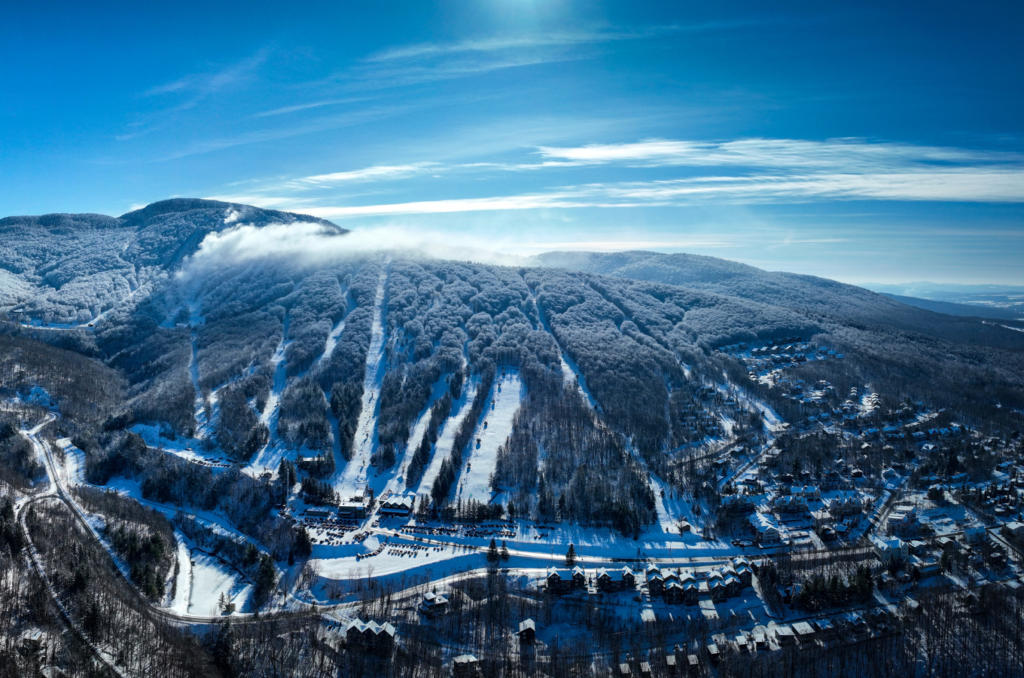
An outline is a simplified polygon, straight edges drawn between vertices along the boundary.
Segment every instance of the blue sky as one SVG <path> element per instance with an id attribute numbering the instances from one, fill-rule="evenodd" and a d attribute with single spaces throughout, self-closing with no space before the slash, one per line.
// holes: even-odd
<path id="1" fill-rule="evenodd" d="M 0 11 L 0 92 L 0 214 L 65 211 L 116 214 L 170 196 L 213 197 L 324 216 L 350 228 L 421 234 L 525 254 L 555 249 L 690 251 L 853 282 L 929 281 L 1024 284 L 1024 7 L 1020 4 L 858 3 L 843 7 L 811 3 L 569 2 L 560 0 L 419 1 L 364 3 L 174 3 L 154 10 L 145 3 L 6 3 Z"/>

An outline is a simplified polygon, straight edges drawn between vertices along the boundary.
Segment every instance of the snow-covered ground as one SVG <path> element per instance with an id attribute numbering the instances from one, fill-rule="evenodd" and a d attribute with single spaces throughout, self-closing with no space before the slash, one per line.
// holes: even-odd
<path id="1" fill-rule="evenodd" d="M 520 405 L 526 390 L 517 373 L 509 372 L 497 377 L 484 407 L 482 420 L 478 422 L 469 454 L 459 479 L 457 496 L 466 499 L 474 499 L 486 503 L 490 501 L 493 495 L 490 486 L 490 477 L 494 470 L 498 448 L 505 443 L 511 434 L 514 416 Z"/>
<path id="2" fill-rule="evenodd" d="M 235 603 L 237 612 L 243 612 L 253 588 L 235 570 L 218 558 L 194 548 L 191 552 L 192 568 L 187 613 L 196 616 L 215 616 L 219 614 L 218 603 L 222 594 L 231 602 Z"/>
<path id="3" fill-rule="evenodd" d="M 192 569 L 190 550 L 184 538 L 176 532 L 176 552 L 178 567 L 178 573 L 174 576 L 174 595 L 170 597 L 167 605 L 168 609 L 178 614 L 187 614 L 191 595 L 193 574 Z"/>

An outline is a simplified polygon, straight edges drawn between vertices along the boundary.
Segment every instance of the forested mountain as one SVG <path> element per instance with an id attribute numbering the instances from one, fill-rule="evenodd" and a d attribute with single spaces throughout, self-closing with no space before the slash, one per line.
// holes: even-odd
<path id="1" fill-rule="evenodd" d="M 887 295 L 878 294 L 863 288 L 813 276 L 766 271 L 744 264 L 701 255 L 630 252 L 608 254 L 580 252 L 550 252 L 534 257 L 538 265 L 584 271 L 597 274 L 683 286 L 790 308 L 834 319 L 881 325 L 956 342 L 1024 351 L 1024 335 L 973 318 L 952 320 L 946 315 L 903 303 Z"/>
<path id="2" fill-rule="evenodd" d="M 975 423 L 997 421 L 1024 406 L 1024 333 L 910 307 L 868 290 L 808 276 L 768 272 L 727 261 L 692 255 L 552 253 L 537 257 L 538 266 L 513 268 L 357 250 L 330 258 L 294 256 L 227 257 L 197 272 L 189 264 L 206 237 L 239 226 L 314 224 L 325 235 L 344 239 L 345 229 L 311 217 L 210 201 L 177 198 L 114 218 L 97 215 L 52 215 L 0 219 L 0 304 L 10 342 L 42 342 L 89 363 L 88 378 L 109 383 L 92 409 L 84 408 L 41 373 L 37 383 L 69 403 L 90 476 L 101 482 L 123 474 L 170 501 L 184 501 L 189 492 L 215 505 L 225 496 L 245 496 L 260 484 L 246 479 L 269 471 L 275 479 L 280 458 L 296 461 L 310 500 L 323 501 L 360 489 L 368 465 L 376 469 L 380 487 L 415 492 L 435 511 L 461 505 L 467 465 L 504 373 L 515 372 L 526 390 L 490 470 L 490 495 L 525 516 L 606 525 L 634 534 L 656 517 L 649 473 L 675 477 L 675 449 L 716 431 L 723 422 L 703 411 L 699 389 L 753 386 L 741 364 L 715 350 L 726 345 L 796 339 L 847 353 L 841 378 L 883 385 L 893 400 L 925 399 Z M 153 448 L 176 446 L 228 458 L 243 473 L 212 478 L 153 452 Z M 268 518 L 270 498 L 239 501 L 256 513 L 236 516 L 286 552 L 288 540 Z M 749 435 L 758 436 L 756 417 L 739 409 L 730 425 L 735 436 L 750 422 Z M 51 360 L 44 352 L 8 345 L 31 362 Z"/>

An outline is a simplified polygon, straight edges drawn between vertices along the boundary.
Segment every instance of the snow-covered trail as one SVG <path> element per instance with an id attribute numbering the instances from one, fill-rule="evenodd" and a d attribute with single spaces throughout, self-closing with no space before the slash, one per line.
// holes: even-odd
<path id="1" fill-rule="evenodd" d="M 575 361 L 569 356 L 558 341 L 547 320 L 545 311 L 531 291 L 529 296 L 534 302 L 537 307 L 541 326 L 555 341 L 559 348 L 559 354 L 564 383 L 568 385 L 576 384 L 581 394 L 593 410 L 600 411 L 598 404 L 586 384 L 586 380 Z"/>
<path id="2" fill-rule="evenodd" d="M 443 459 L 449 456 L 454 440 L 455 435 L 463 420 L 468 414 L 477 395 L 478 380 L 474 379 L 469 381 L 464 385 L 462 398 L 454 402 L 450 416 L 443 424 L 440 430 L 437 442 L 434 447 L 430 461 L 416 490 L 416 494 L 428 494 L 440 469 Z"/>
<path id="3" fill-rule="evenodd" d="M 442 397 L 449 387 L 445 378 L 441 377 L 433 386 L 432 394 L 413 426 L 409 437 L 406 443 L 406 451 L 398 463 L 386 485 L 385 490 L 395 494 L 401 494 L 407 491 L 406 478 L 407 469 L 412 459 L 413 454 L 419 445 L 430 423 L 432 416 L 431 408 L 438 399 Z"/>
<path id="4" fill-rule="evenodd" d="M 333 353 L 335 347 L 344 330 L 346 323 L 346 318 L 343 318 L 336 324 L 328 336 L 325 345 L 323 352 L 317 361 L 316 365 L 320 365 L 329 361 Z"/>
<path id="5" fill-rule="evenodd" d="M 193 573 L 189 549 L 183 537 L 175 529 L 176 553 L 178 565 L 178 572 L 175 576 L 174 594 L 168 602 L 168 609 L 178 614 L 187 614 L 189 609 L 189 602 L 191 597 Z"/>
<path id="6" fill-rule="evenodd" d="M 514 417 L 525 394 L 526 389 L 517 373 L 511 372 L 497 378 L 483 410 L 482 421 L 478 422 L 471 445 L 471 451 L 466 462 L 467 466 L 461 472 L 458 483 L 457 497 L 472 499 L 486 503 L 492 499 L 493 495 L 490 486 L 490 478 L 495 468 L 498 448 L 506 442 L 511 435 Z"/>
<path id="7" fill-rule="evenodd" d="M 333 483 L 334 487 L 342 497 L 348 497 L 358 493 L 367 483 L 370 471 L 369 460 L 378 445 L 376 427 L 379 410 L 379 396 L 386 366 L 384 358 L 385 336 L 382 320 L 385 302 L 386 286 L 390 257 L 384 261 L 375 296 L 370 345 L 367 352 L 361 408 L 356 430 L 352 457 Z"/>
<path id="8" fill-rule="evenodd" d="M 265 470 L 275 473 L 285 452 L 282 442 L 277 433 L 277 423 L 281 396 L 287 385 L 287 367 L 285 359 L 286 350 L 291 341 L 288 337 L 289 317 L 285 315 L 281 340 L 270 360 L 274 368 L 272 388 L 259 418 L 260 422 L 267 426 L 270 432 L 269 442 L 254 455 L 243 471 L 250 475 L 258 475 Z"/>

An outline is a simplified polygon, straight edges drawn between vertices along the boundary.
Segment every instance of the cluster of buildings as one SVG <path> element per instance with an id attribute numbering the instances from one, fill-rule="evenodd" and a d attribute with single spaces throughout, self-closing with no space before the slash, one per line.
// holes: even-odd
<path id="1" fill-rule="evenodd" d="M 649 593 L 653 596 L 663 596 L 667 603 L 694 605 L 698 603 L 701 596 L 709 596 L 712 601 L 718 602 L 740 595 L 743 589 L 752 586 L 753 571 L 748 559 L 741 557 L 736 557 L 729 564 L 704 572 L 662 570 L 656 565 L 650 565 L 646 568 L 645 575 Z"/>

